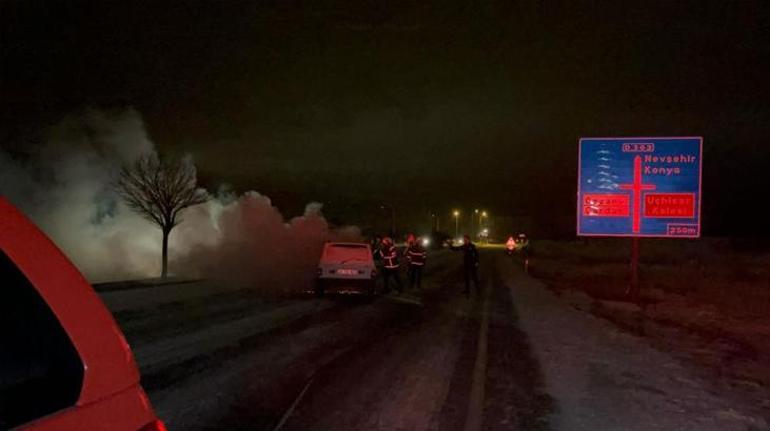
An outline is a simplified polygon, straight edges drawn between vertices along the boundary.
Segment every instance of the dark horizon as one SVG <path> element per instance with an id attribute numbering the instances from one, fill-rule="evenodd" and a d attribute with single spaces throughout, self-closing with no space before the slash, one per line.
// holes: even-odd
<path id="1" fill-rule="evenodd" d="M 44 139 L 47 128 L 64 117 L 91 107 L 106 109 L 133 107 L 143 116 L 150 138 L 162 154 L 193 154 L 203 184 L 212 190 L 225 183 L 237 190 L 255 190 L 270 197 L 286 214 L 298 214 L 307 201 L 321 201 L 331 221 L 361 224 L 388 217 L 379 210 L 381 203 L 399 206 L 403 224 L 426 223 L 430 213 L 484 208 L 497 216 L 532 217 L 537 231 L 560 235 L 573 234 L 578 138 L 589 136 L 704 136 L 702 232 L 706 235 L 767 235 L 770 231 L 757 207 L 770 159 L 770 120 L 769 95 L 770 7 L 766 2 L 708 3 L 693 1 L 647 5 L 606 5 L 600 8 L 547 6 L 536 2 L 518 7 L 502 2 L 401 2 L 385 6 L 377 2 L 245 2 L 205 3 L 193 8 L 182 2 L 66 2 L 38 3 L 7 1 L 1 3 L 0 142 L 7 153 L 24 158 Z"/>

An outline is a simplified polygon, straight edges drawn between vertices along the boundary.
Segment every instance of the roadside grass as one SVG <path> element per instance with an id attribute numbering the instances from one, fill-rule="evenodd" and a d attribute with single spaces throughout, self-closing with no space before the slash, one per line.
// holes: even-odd
<path id="1" fill-rule="evenodd" d="M 723 312 L 729 315 L 760 318 L 770 315 L 770 252 L 743 251 L 732 246 L 729 241 L 721 239 L 705 239 L 689 241 L 676 241 L 661 239 L 642 239 L 640 247 L 640 282 L 643 302 L 656 303 L 666 300 L 670 295 L 679 295 L 691 302 L 715 305 Z M 574 289 L 583 291 L 598 299 L 622 300 L 629 282 L 630 272 L 630 239 L 591 239 L 572 241 L 539 241 L 534 246 L 534 255 L 531 265 L 531 271 L 534 276 L 548 281 L 556 289 Z"/>
<path id="2" fill-rule="evenodd" d="M 713 238 L 690 240 L 642 239 L 640 245 L 640 262 L 639 273 L 641 292 L 640 306 L 627 303 L 625 294 L 630 278 L 630 239 L 592 238 L 587 240 L 535 242 L 529 273 L 543 281 L 558 294 L 587 294 L 588 311 L 612 322 L 624 329 L 649 338 L 660 347 L 681 353 L 705 367 L 731 386 L 745 386 L 764 391 L 770 388 L 770 251 L 725 239 Z M 762 396 L 770 408 L 770 394 L 763 392 Z"/>

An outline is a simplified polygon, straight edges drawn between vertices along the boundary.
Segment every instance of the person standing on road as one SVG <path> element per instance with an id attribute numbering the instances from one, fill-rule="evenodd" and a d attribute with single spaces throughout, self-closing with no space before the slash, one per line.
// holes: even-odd
<path id="1" fill-rule="evenodd" d="M 507 241 L 506 244 L 506 251 L 508 255 L 508 256 L 512 256 L 515 251 L 516 247 L 516 242 L 513 237 L 514 236 L 510 236 Z"/>
<path id="2" fill-rule="evenodd" d="M 463 235 L 463 244 L 459 246 L 455 246 L 448 241 L 447 243 L 452 251 L 463 251 L 463 256 L 464 270 L 465 288 L 464 293 L 470 293 L 470 283 L 472 280 L 477 293 L 480 292 L 478 276 L 479 255 L 476 246 L 471 241 L 469 235 Z"/>
<path id="3" fill-rule="evenodd" d="M 403 255 L 407 262 L 407 277 L 410 281 L 412 277 L 412 266 L 409 264 L 410 260 L 409 255 L 409 251 L 413 246 L 415 242 L 416 238 L 413 233 L 409 233 L 406 238 L 406 247 L 403 252 Z"/>
<path id="4" fill-rule="evenodd" d="M 407 256 L 409 267 L 409 277 L 410 289 L 414 289 L 416 287 L 419 291 L 421 287 L 422 271 L 426 261 L 427 253 L 422 244 L 422 239 L 418 237 L 414 240 L 412 242 L 407 250 Z"/>
<path id="5" fill-rule="evenodd" d="M 521 233 L 516 243 L 517 248 L 521 254 L 522 260 L 524 265 L 524 269 L 525 273 L 528 273 L 530 257 L 531 255 L 531 249 L 529 240 L 526 234 Z"/>
<path id="6" fill-rule="evenodd" d="M 383 270 L 382 268 L 384 287 L 383 293 L 388 293 L 390 290 L 390 279 L 393 278 L 395 282 L 397 291 L 402 294 L 403 290 L 403 286 L 400 279 L 399 272 L 398 252 L 391 238 L 385 237 L 382 241 L 382 245 L 379 250 L 380 256 L 382 260 Z"/>
<path id="7" fill-rule="evenodd" d="M 382 238 L 380 235 L 376 235 L 372 241 L 371 246 L 373 259 L 377 267 L 381 267 L 381 253 L 380 253 L 382 246 Z"/>
<path id="8" fill-rule="evenodd" d="M 382 255 L 381 250 L 383 246 L 382 241 L 382 236 L 376 234 L 371 243 L 371 248 L 373 260 L 375 268 L 377 274 L 383 274 L 383 268 Z"/>

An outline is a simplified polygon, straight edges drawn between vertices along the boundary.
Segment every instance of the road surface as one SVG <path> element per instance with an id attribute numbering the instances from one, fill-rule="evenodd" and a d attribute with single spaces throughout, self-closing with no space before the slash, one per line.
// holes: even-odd
<path id="1" fill-rule="evenodd" d="M 658 351 L 640 337 L 627 333 L 551 294 L 543 285 L 522 273 L 519 262 L 496 250 L 482 251 L 480 290 L 469 295 L 462 294 L 461 255 L 445 252 L 435 254 L 429 262 L 423 291 L 369 298 L 347 295 L 318 300 L 309 296 L 295 300 L 265 301 L 247 291 L 223 289 L 211 282 L 199 283 L 187 297 L 177 285 L 178 295 L 161 294 L 146 308 L 120 310 L 115 313 L 136 353 L 143 375 L 143 382 L 158 412 L 172 430 L 745 430 L 767 430 L 767 408 L 723 390 L 665 352 Z M 108 302 L 121 302 L 116 291 Z"/>

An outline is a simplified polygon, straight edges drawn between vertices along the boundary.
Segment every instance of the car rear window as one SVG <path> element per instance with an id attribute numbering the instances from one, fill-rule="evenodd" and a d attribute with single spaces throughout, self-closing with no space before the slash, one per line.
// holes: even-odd
<path id="1" fill-rule="evenodd" d="M 333 262 L 352 261 L 367 261 L 371 260 L 371 255 L 366 245 L 348 244 L 334 244 L 326 247 L 324 255 L 324 260 Z"/>
<path id="2" fill-rule="evenodd" d="M 34 287 L 4 252 L 0 249 L 0 430 L 11 428 L 74 405 L 79 397 L 83 380 L 83 365 L 78 353 L 56 317 Z"/>

